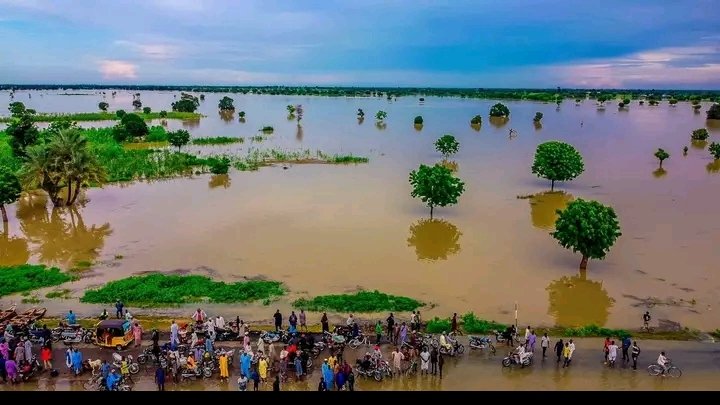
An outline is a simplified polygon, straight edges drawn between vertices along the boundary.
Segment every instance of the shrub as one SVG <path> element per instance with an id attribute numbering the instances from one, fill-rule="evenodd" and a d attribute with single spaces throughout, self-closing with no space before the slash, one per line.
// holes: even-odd
<path id="1" fill-rule="evenodd" d="M 129 137 L 143 137 L 148 135 L 149 131 L 148 127 L 144 120 L 138 115 L 133 113 L 125 114 L 121 119 L 120 123 L 125 129 Z"/>
<path id="2" fill-rule="evenodd" d="M 414 125 L 423 125 L 423 117 L 421 116 L 416 116 L 414 119 Z"/>
<path id="3" fill-rule="evenodd" d="M 494 117 L 509 117 L 510 113 L 510 111 L 508 107 L 501 103 L 497 103 L 491 107 L 489 116 Z"/>
<path id="4" fill-rule="evenodd" d="M 472 334 L 485 334 L 490 333 L 494 331 L 504 331 L 507 327 L 506 325 L 498 323 L 494 321 L 489 321 L 480 319 L 476 317 L 474 313 L 470 312 L 463 315 L 462 314 L 463 328 L 467 333 Z"/>
<path id="5" fill-rule="evenodd" d="M 624 338 L 633 336 L 628 331 L 621 329 L 611 329 L 600 327 L 596 325 L 589 325 L 577 328 L 568 328 L 563 331 L 563 335 L 569 337 L 615 337 Z"/>
<path id="6" fill-rule="evenodd" d="M 482 121 L 482 117 L 479 115 L 477 115 L 473 117 L 470 122 L 472 126 L 473 125 L 481 125 Z"/>
<path id="7" fill-rule="evenodd" d="M 699 129 L 693 130 L 691 135 L 691 139 L 697 141 L 704 141 L 708 139 L 709 138 L 709 134 L 706 128 L 700 128 Z"/>
<path id="8" fill-rule="evenodd" d="M 434 334 L 445 332 L 448 333 L 451 329 L 451 319 L 441 319 L 436 317 L 426 322 L 426 332 Z"/>
<path id="9" fill-rule="evenodd" d="M 312 311 L 318 311 L 355 312 L 364 313 L 388 311 L 412 311 L 424 305 L 420 302 L 411 298 L 386 294 L 376 291 L 361 291 L 354 294 L 346 294 L 317 296 L 311 299 L 300 298 L 293 303 L 294 307 Z"/>
<path id="10" fill-rule="evenodd" d="M 49 268 L 44 265 L 32 265 L 27 264 L 16 266 L 0 266 L 0 296 L 3 296 L 19 292 L 34 290 L 39 288 L 57 285 L 70 281 L 72 278 L 55 267 Z"/>
<path id="11" fill-rule="evenodd" d="M 125 111 L 121 109 L 116 111 L 116 116 L 121 119 L 126 115 L 126 113 Z"/>
<path id="12" fill-rule="evenodd" d="M 230 166 L 230 160 L 225 157 L 215 158 L 217 157 L 212 157 L 207 159 L 208 165 L 212 174 L 227 174 L 229 170 Z"/>

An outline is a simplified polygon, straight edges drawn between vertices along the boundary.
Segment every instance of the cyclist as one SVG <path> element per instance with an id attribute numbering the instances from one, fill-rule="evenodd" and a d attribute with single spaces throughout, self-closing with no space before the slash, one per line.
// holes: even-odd
<path id="1" fill-rule="evenodd" d="M 643 327 L 644 329 L 649 331 L 649 323 L 651 319 L 651 317 L 648 310 L 647 310 L 643 316 Z"/>
<path id="2" fill-rule="evenodd" d="M 668 370 L 668 365 L 670 361 L 667 358 L 664 351 L 662 351 L 659 356 L 657 360 L 657 364 L 661 366 L 663 369 L 662 375 L 666 374 Z"/>

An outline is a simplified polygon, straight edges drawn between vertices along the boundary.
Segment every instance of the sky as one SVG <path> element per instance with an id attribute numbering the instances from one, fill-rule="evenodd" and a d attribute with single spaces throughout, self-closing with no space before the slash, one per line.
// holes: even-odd
<path id="1" fill-rule="evenodd" d="M 547 88 L 562 87 L 601 88 L 720 89 L 720 8 L 717 0 L 304 0 L 112 0 L 0 0 L 0 84 L 99 84 L 396 86 L 508 88 L 513 87 Z"/>

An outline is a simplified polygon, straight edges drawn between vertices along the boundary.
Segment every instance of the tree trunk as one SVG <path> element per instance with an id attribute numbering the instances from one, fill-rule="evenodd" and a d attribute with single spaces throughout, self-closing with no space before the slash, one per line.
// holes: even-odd
<path id="1" fill-rule="evenodd" d="M 3 234 L 4 238 L 7 238 L 9 235 L 9 229 L 8 222 L 3 222 Z M 4 205 L 0 205 L 1 208 L 4 214 Z"/>
<path id="2" fill-rule="evenodd" d="M 6 224 L 8 223 L 8 219 L 6 209 L 4 205 L 5 204 L 0 204 L 0 210 L 2 214 L 2 219 L 4 224 Z"/>
<path id="3" fill-rule="evenodd" d="M 78 197 L 81 190 L 81 182 L 77 180 L 74 193 L 71 201 L 70 202 L 71 205 L 75 203 Z"/>
<path id="4" fill-rule="evenodd" d="M 66 204 L 64 205 L 69 205 L 71 204 L 72 196 L 72 181 L 68 181 L 67 189 Z"/>
<path id="5" fill-rule="evenodd" d="M 660 160 L 659 168 L 662 169 L 663 160 Z"/>
<path id="6" fill-rule="evenodd" d="M 555 180 L 551 180 L 551 191 L 554 191 L 554 184 Z"/>
<path id="7" fill-rule="evenodd" d="M 433 219 L 433 212 L 434 206 L 431 205 L 430 208 L 430 219 Z"/>
<path id="8" fill-rule="evenodd" d="M 580 270 L 586 270 L 588 262 L 588 257 L 584 255 L 583 254 L 582 259 L 580 265 Z"/>

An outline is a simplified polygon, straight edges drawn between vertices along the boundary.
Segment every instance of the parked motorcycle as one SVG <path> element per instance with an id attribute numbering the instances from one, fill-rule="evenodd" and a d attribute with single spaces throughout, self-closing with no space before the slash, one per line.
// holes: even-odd
<path id="1" fill-rule="evenodd" d="M 29 363 L 29 368 L 24 367 L 24 365 L 20 367 L 19 374 L 22 381 L 27 381 L 35 375 L 40 373 L 42 366 L 38 360 L 36 355 L 33 355 L 31 360 Z"/>
<path id="2" fill-rule="evenodd" d="M 362 361 L 358 359 L 356 362 L 356 366 L 354 370 L 361 376 L 374 379 L 379 382 L 383 380 L 383 372 L 379 369 L 371 365 L 370 367 L 363 367 Z M 371 364 L 375 364 L 372 361 Z"/>
<path id="3" fill-rule="evenodd" d="M 87 330 L 83 328 L 78 329 L 73 331 L 69 330 L 61 332 L 59 340 L 62 340 L 63 343 L 67 345 L 70 344 L 85 343 L 89 344 L 93 342 L 94 336 L 94 332 L 91 330 Z M 54 335 L 53 338 L 54 341 Z"/>
<path id="4" fill-rule="evenodd" d="M 517 356 L 512 353 L 505 357 L 502 361 L 502 367 L 510 367 L 514 365 L 520 365 L 521 367 L 530 366 L 533 360 L 533 352 L 525 352 L 520 361 L 518 361 Z"/>
<path id="5" fill-rule="evenodd" d="M 126 359 L 128 366 L 128 370 L 132 375 L 136 374 L 140 371 L 139 364 L 134 360 L 132 355 L 126 355 Z M 117 353 L 113 353 L 113 357 L 112 366 L 118 369 L 120 369 L 122 365 L 122 359 L 123 359 L 121 355 Z"/>
<path id="6" fill-rule="evenodd" d="M 450 356 L 461 355 L 464 351 L 464 345 L 455 340 L 448 339 L 448 344 L 450 344 L 453 349 L 448 349 L 447 347 L 440 345 L 439 347 L 439 351 L 441 354 Z"/>
<path id="7" fill-rule="evenodd" d="M 489 337 L 478 336 L 474 336 L 470 335 L 472 336 L 468 336 L 470 349 L 475 350 L 484 350 L 488 349 L 492 354 L 496 354 L 496 349 Z"/>

